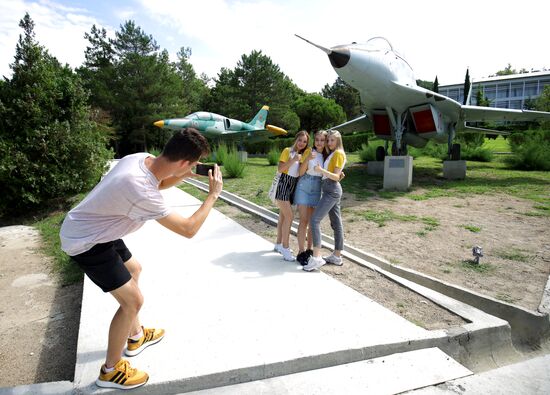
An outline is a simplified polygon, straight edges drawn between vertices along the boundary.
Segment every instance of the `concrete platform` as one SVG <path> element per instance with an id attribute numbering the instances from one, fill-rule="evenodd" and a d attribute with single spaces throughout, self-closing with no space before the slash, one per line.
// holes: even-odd
<path id="1" fill-rule="evenodd" d="M 272 249 L 273 245 L 214 210 L 197 236 L 190 240 L 178 236 L 152 221 L 124 240 L 143 266 L 140 284 L 146 300 L 140 316 L 145 326 L 165 327 L 167 334 L 163 341 L 131 359 L 133 365 L 148 372 L 151 378 L 148 384 L 132 393 L 178 393 L 211 388 L 263 379 L 364 360 L 379 356 L 381 346 L 385 355 L 397 352 L 401 344 L 419 344 L 418 348 L 426 348 L 432 338 L 446 343 L 444 331 L 427 331 L 411 323 L 323 273 L 306 273 L 297 264 L 285 262 Z M 117 306 L 110 294 L 105 294 L 86 278 L 84 288 L 74 385 L 77 392 L 86 393 L 104 392 L 93 384 L 105 355 L 108 327 Z M 199 206 L 199 201 L 178 189 L 172 188 L 164 192 L 167 201 L 184 215 L 189 216 Z"/>

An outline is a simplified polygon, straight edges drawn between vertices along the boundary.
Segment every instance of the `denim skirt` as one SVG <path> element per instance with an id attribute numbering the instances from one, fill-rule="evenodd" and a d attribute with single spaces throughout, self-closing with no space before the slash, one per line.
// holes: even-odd
<path id="1" fill-rule="evenodd" d="M 321 176 L 313 176 L 306 173 L 299 178 L 295 193 L 294 200 L 294 204 L 298 205 L 302 205 L 312 207 L 316 207 L 320 199 L 321 193 Z"/>

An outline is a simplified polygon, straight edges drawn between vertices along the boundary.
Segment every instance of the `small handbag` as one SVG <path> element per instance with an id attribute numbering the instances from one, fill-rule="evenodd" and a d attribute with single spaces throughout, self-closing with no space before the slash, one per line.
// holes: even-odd
<path id="1" fill-rule="evenodd" d="M 277 188 L 280 178 L 281 174 L 280 172 L 276 172 L 270 188 L 268 192 L 268 196 L 274 205 L 276 202 L 276 194 Z"/>

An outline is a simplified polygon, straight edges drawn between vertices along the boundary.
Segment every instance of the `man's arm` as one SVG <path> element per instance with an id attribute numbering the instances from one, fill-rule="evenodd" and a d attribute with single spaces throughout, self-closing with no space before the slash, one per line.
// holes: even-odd
<path id="1" fill-rule="evenodd" d="M 172 176 L 166 179 L 162 180 L 160 184 L 159 185 L 159 190 L 161 190 L 166 189 L 179 184 L 183 181 L 184 178 L 191 177 L 195 175 L 194 173 L 190 171 L 190 172 L 178 177 L 176 176 Z"/>
<path id="2" fill-rule="evenodd" d="M 187 238 L 191 238 L 196 234 L 203 224 L 222 190 L 223 186 L 221 171 L 217 165 L 215 165 L 214 172 L 209 171 L 209 191 L 208 196 L 196 212 L 189 218 L 184 217 L 174 211 L 167 216 L 157 220 L 158 224 L 159 223 L 168 229 Z"/>

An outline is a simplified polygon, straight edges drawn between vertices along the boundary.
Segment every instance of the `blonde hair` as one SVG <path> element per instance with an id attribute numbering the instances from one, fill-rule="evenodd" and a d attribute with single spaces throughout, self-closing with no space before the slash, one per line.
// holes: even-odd
<path id="1" fill-rule="evenodd" d="M 301 154 L 309 147 L 309 143 L 310 137 L 308 132 L 304 130 L 300 131 L 296 134 L 296 135 L 294 143 L 292 147 L 292 150 Z M 305 135 L 307 139 L 306 145 L 305 147 L 301 152 L 297 151 L 296 147 L 298 139 L 304 135 Z"/>
<path id="2" fill-rule="evenodd" d="M 327 138 L 330 136 L 335 136 L 337 140 L 335 151 L 340 151 L 345 154 L 341 133 L 337 130 L 330 130 L 329 129 Z"/>

